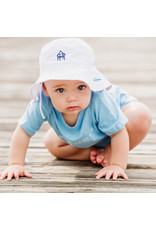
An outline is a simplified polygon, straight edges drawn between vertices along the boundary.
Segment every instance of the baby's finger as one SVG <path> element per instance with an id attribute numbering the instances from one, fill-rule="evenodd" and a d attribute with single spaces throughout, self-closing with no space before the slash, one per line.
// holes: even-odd
<path id="1" fill-rule="evenodd" d="M 7 180 L 10 181 L 11 181 L 12 178 L 14 174 L 13 170 L 11 171 L 9 171 L 8 174 Z"/>
<path id="2" fill-rule="evenodd" d="M 128 177 L 124 171 L 122 174 L 119 175 L 121 176 L 126 180 L 128 180 Z"/>
<path id="3" fill-rule="evenodd" d="M 100 178 L 105 176 L 107 173 L 108 172 L 104 170 L 100 172 L 99 172 L 96 177 L 96 179 L 100 179 Z"/>
<path id="4" fill-rule="evenodd" d="M 113 179 L 112 177 L 113 180 L 117 180 L 118 176 L 119 176 L 119 172 L 117 171 L 115 171 L 113 175 Z"/>
<path id="5" fill-rule="evenodd" d="M 111 177 L 113 173 L 113 171 L 108 171 L 105 177 L 105 180 L 109 180 Z"/>
<path id="6" fill-rule="evenodd" d="M 95 175 L 97 175 L 105 170 L 104 169 L 103 167 L 102 169 L 95 173 Z"/>
<path id="7" fill-rule="evenodd" d="M 8 171 L 6 170 L 2 172 L 0 177 L 0 181 L 1 180 L 5 179 L 8 173 Z"/>
<path id="8" fill-rule="evenodd" d="M 18 180 L 19 178 L 19 174 L 20 174 L 18 170 L 15 170 L 14 175 L 15 179 Z"/>
<path id="9" fill-rule="evenodd" d="M 27 177 L 31 178 L 32 176 L 27 169 L 24 169 L 24 175 Z"/>

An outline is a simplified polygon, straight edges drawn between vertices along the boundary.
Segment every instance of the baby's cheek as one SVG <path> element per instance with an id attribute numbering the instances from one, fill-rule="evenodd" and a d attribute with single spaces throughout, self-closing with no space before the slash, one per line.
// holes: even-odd
<path id="1" fill-rule="evenodd" d="M 83 98 L 83 107 L 85 107 L 85 108 L 89 105 L 90 101 L 91 100 L 86 100 L 85 102 Z"/>

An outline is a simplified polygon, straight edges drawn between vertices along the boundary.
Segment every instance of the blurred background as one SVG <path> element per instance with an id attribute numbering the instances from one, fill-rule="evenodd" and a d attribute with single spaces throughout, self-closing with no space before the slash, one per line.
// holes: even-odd
<path id="1" fill-rule="evenodd" d="M 156 38 L 106 38 L 86 37 L 82 39 L 88 43 L 93 48 L 97 62 L 97 67 L 113 84 L 117 84 L 144 103 L 148 105 L 152 111 L 153 117 L 153 125 L 155 125 L 156 113 Z M 13 131 L 17 124 L 18 120 L 25 110 L 28 103 L 31 99 L 30 90 L 31 86 L 37 79 L 39 75 L 39 58 L 40 50 L 44 44 L 58 38 L 46 38 L 42 37 L 24 38 L 5 38 L 1 37 L 0 40 L 0 129 L 4 131 Z"/>

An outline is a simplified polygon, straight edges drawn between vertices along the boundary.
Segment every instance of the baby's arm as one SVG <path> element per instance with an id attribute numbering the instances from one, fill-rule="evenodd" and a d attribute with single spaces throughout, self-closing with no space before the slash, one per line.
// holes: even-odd
<path id="1" fill-rule="evenodd" d="M 0 172 L 0 179 L 3 180 L 6 176 L 7 178 L 7 180 L 11 180 L 13 176 L 17 179 L 20 177 L 18 176 L 23 176 L 32 177 L 28 170 L 24 168 L 25 157 L 27 149 L 28 148 L 31 136 L 30 136 L 18 125 L 12 137 L 10 148 L 9 163 L 9 167 L 4 170 L 5 171 Z"/>
<path id="2" fill-rule="evenodd" d="M 110 179 L 111 176 L 113 176 L 113 179 L 117 180 L 117 177 L 121 176 L 125 178 L 125 179 L 129 179 L 128 178 L 124 171 L 126 169 L 128 160 L 129 144 L 129 138 L 128 133 L 126 127 L 125 127 L 116 133 L 111 136 L 111 146 L 112 152 L 111 156 L 110 165 L 104 168 L 97 173 L 96 174 L 96 178 L 98 179 L 104 176 L 105 176 L 105 179 Z"/>

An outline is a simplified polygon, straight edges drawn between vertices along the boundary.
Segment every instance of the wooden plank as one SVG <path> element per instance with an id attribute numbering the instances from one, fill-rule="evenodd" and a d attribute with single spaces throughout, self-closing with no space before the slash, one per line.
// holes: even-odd
<path id="1" fill-rule="evenodd" d="M 29 190 L 29 192 L 34 192 L 34 188 L 36 188 L 35 192 L 42 192 L 40 191 L 47 192 L 93 192 L 156 192 L 156 181 L 154 180 L 136 180 L 123 181 L 122 179 L 118 179 L 118 181 L 106 181 L 103 179 L 98 180 L 96 179 L 84 178 L 83 180 L 78 178 L 70 178 L 66 177 L 64 180 L 62 177 L 58 178 L 57 179 L 54 175 L 54 178 L 52 178 L 47 181 L 44 179 L 38 179 L 38 181 L 37 178 L 32 179 L 22 178 L 21 177 L 19 181 L 13 180 L 9 182 L 5 180 L 4 181 L 0 181 L 0 191 L 2 192 L 7 191 L 11 192 L 11 190 L 15 192 L 19 192 L 19 190 L 25 192 Z"/>
<path id="2" fill-rule="evenodd" d="M 91 171 L 96 169 L 97 170 L 101 170 L 99 169 L 103 167 L 99 165 L 100 166 L 93 165 L 90 161 L 88 162 L 79 161 L 81 162 L 75 161 L 65 161 L 57 160 L 52 156 L 48 153 L 45 153 L 45 156 L 37 154 L 32 156 L 33 155 L 27 154 L 27 158 L 29 162 L 27 164 L 28 167 L 31 167 L 31 171 L 33 167 L 39 167 L 41 172 L 42 170 L 47 173 L 52 170 L 55 170 L 55 166 L 59 167 L 60 173 L 62 172 L 65 173 L 66 169 L 66 168 L 72 171 L 73 166 L 75 171 L 76 168 L 83 170 L 84 166 L 87 170 Z M 151 156 L 143 155 L 129 155 L 128 165 L 127 168 L 130 169 L 156 169 L 156 156 L 149 155 Z M 1 171 L 2 170 L 7 167 L 8 162 L 8 158 L 9 154 L 8 154 L 4 157 L 0 157 L 1 161 L 0 162 Z"/>
<path id="3" fill-rule="evenodd" d="M 112 52 L 123 53 L 127 51 L 127 52 L 132 53 L 142 53 L 143 51 L 147 53 L 151 53 L 156 52 L 156 38 L 152 37 L 151 38 L 147 37 L 95 37 L 82 37 L 82 39 L 89 43 L 93 48 L 96 52 L 100 52 L 101 54 L 101 46 L 106 53 Z M 27 53 L 34 52 L 38 51 L 38 47 L 39 48 L 46 43 L 56 39 L 59 37 L 39 37 L 11 38 L 13 37 L 7 38 L 1 37 L 0 40 L 0 47 L 2 51 L 8 50 L 13 52 L 9 52 L 9 54 L 18 51 L 22 52 L 21 51 L 25 53 L 27 50 Z M 23 47 L 23 43 L 25 44 Z"/>
<path id="4" fill-rule="evenodd" d="M 106 187 L 96 188 L 88 187 L 90 186 L 84 187 L 56 187 L 48 186 L 46 187 L 38 185 L 39 186 L 33 186 L 33 190 L 31 185 L 30 187 L 27 186 L 23 187 L 19 186 L 10 186 L 6 188 L 6 186 L 0 188 L 0 192 L 5 193 L 154 193 L 156 192 L 155 188 L 151 187 L 147 187 L 145 186 L 141 188 L 138 186 L 131 186 L 126 189 L 122 186 L 117 188 L 113 186 L 108 188 Z"/>

